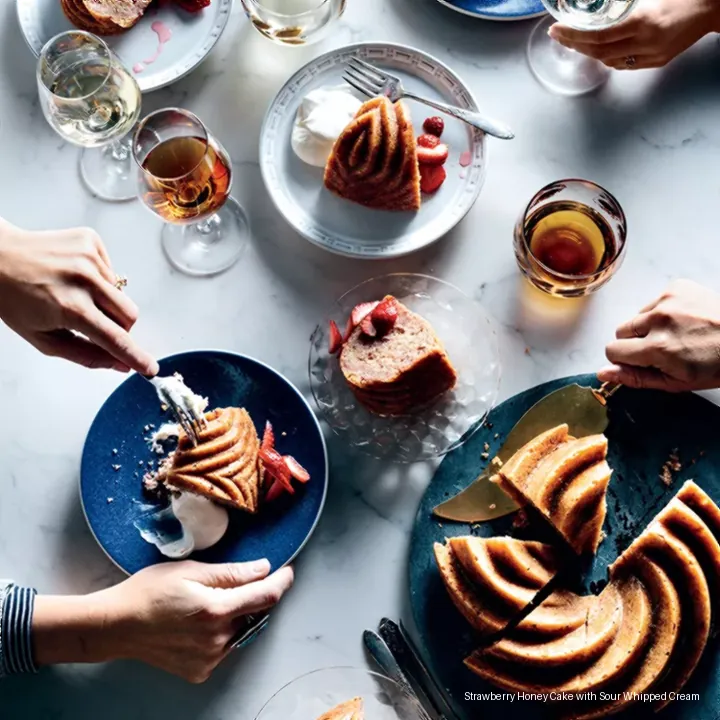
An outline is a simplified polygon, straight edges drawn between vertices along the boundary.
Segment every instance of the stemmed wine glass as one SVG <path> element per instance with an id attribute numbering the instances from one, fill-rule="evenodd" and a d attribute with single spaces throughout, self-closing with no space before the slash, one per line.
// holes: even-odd
<path id="1" fill-rule="evenodd" d="M 37 68 L 37 78 L 40 101 L 45 117 L 56 132 L 67 141 L 84 148 L 80 160 L 81 177 L 90 191 L 103 200 L 114 201 L 132 200 L 137 197 L 136 179 L 132 160 L 129 134 L 139 115 L 141 107 L 141 92 L 134 77 L 102 39 L 84 31 L 74 30 L 60 34 L 49 40 L 42 50 Z"/>
<path id="2" fill-rule="evenodd" d="M 238 260 L 245 246 L 248 234 L 248 223 L 243 209 L 230 195 L 232 180 L 232 164 L 228 153 L 210 133 L 198 117 L 184 109 L 170 108 L 153 112 L 139 123 L 133 142 L 133 154 L 139 168 L 138 173 L 140 197 L 149 209 L 167 222 L 162 233 L 162 244 L 169 261 L 178 269 L 190 275 L 212 275 L 226 270 Z"/>
<path id="3" fill-rule="evenodd" d="M 611 71 L 599 61 L 562 46 L 547 35 L 550 27 L 557 21 L 580 31 L 595 31 L 611 27 L 626 19 L 638 0 L 541 0 L 551 15 L 540 21 L 531 34 L 528 47 L 528 59 L 530 67 L 537 79 L 552 91 L 566 95 L 581 95 L 595 90 L 607 81 Z"/>

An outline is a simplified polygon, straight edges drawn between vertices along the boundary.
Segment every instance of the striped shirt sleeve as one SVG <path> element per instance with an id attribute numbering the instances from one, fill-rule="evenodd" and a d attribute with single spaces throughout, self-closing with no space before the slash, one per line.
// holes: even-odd
<path id="1" fill-rule="evenodd" d="M 37 672 L 32 650 L 32 623 L 36 593 L 34 589 L 11 584 L 5 590 L 4 597 L 0 595 L 0 676 L 14 674 Z"/>

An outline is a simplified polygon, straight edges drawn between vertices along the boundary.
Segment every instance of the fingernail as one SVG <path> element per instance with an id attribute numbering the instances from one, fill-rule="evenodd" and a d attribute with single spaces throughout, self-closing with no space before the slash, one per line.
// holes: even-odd
<path id="1" fill-rule="evenodd" d="M 270 570 L 270 562 L 266 559 L 259 559 L 261 560 L 252 561 L 249 565 L 249 571 L 254 575 L 258 576 L 263 575 L 263 576 L 268 574 Z"/>
<path id="2" fill-rule="evenodd" d="M 554 25 L 549 28 L 547 32 L 549 36 L 553 39 L 557 39 L 557 33 L 555 25 Z"/>

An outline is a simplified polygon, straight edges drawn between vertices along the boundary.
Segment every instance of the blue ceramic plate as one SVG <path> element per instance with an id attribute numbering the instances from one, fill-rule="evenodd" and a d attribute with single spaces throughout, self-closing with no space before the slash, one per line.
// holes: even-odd
<path id="1" fill-rule="evenodd" d="M 248 357 L 220 351 L 193 351 L 172 356 L 161 361 L 161 375 L 179 372 L 194 391 L 209 398 L 210 407 L 238 406 L 247 408 L 260 434 L 267 419 L 274 425 L 278 450 L 296 457 L 312 476 L 310 482 L 298 488 L 297 495 L 275 501 L 254 518 L 239 511 L 230 510 L 230 526 L 224 538 L 212 548 L 192 555 L 193 559 L 209 562 L 241 562 L 267 557 L 275 570 L 291 561 L 307 542 L 319 519 L 325 501 L 328 479 L 328 466 L 325 442 L 316 418 L 301 394 L 282 376 L 267 366 Z M 133 375 L 120 385 L 103 405 L 92 424 L 83 451 L 80 485 L 82 503 L 88 523 L 97 541 L 113 562 L 128 574 L 166 560 L 155 547 L 142 539 L 134 523 L 148 512 L 148 498 L 143 494 L 142 479 L 148 461 L 154 458 L 144 438 L 149 434 L 143 428 L 151 423 L 157 426 L 173 419 L 161 411 L 153 386 L 138 375 Z"/>
<path id="2" fill-rule="evenodd" d="M 482 19 L 500 21 L 514 21 L 535 18 L 544 15 L 547 11 L 540 0 L 437 0 L 444 5 L 461 13 Z"/>
<path id="3" fill-rule="evenodd" d="M 673 395 L 659 392 L 622 389 L 609 400 L 609 463 L 614 470 L 608 493 L 608 513 L 604 528 L 606 535 L 594 560 L 578 580 L 578 591 L 589 593 L 590 583 L 605 580 L 607 567 L 638 536 L 687 479 L 694 479 L 716 502 L 720 501 L 720 445 L 717 441 L 717 429 L 720 425 L 720 408 L 695 394 Z M 442 686 L 447 688 L 462 718 L 482 717 L 486 720 L 549 720 L 554 717 L 551 704 L 534 706 L 526 702 L 476 702 L 464 700 L 467 692 L 481 693 L 497 690 L 466 669 L 462 661 L 479 643 L 447 596 L 431 551 L 434 543 L 449 537 L 472 534 L 483 536 L 511 534 L 512 516 L 476 526 L 440 521 L 433 517 L 431 509 L 469 485 L 483 469 L 481 457 L 486 442 L 491 446 L 490 457 L 500 448 L 506 435 L 528 409 L 547 394 L 569 384 L 598 386 L 594 375 L 581 375 L 540 385 L 505 401 L 491 412 L 484 427 L 464 445 L 443 460 L 420 505 L 413 534 L 410 561 L 410 591 L 414 616 L 425 652 Z M 680 720 L 715 720 L 720 702 L 720 654 L 710 647 L 682 692 L 699 694 L 700 701 L 676 701 L 660 716 Z M 683 467 L 669 488 L 659 478 L 661 468 L 676 449 Z M 653 716 L 650 703 L 637 704 L 630 711 L 633 718 Z M 628 712 L 612 717 L 625 718 Z"/>

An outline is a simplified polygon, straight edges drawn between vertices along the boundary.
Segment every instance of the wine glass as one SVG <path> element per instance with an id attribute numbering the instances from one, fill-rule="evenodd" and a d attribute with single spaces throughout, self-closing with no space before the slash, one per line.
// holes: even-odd
<path id="1" fill-rule="evenodd" d="M 74 30 L 59 34 L 47 42 L 41 52 L 37 72 L 40 102 L 45 116 L 51 126 L 64 139 L 83 148 L 80 160 L 81 177 L 89 190 L 103 200 L 114 201 L 133 200 L 137 195 L 136 179 L 132 160 L 129 134 L 139 115 L 141 107 L 141 92 L 133 76 L 102 39 L 84 31 Z"/>
<path id="2" fill-rule="evenodd" d="M 276 42 L 287 45 L 301 45 L 313 43 L 324 37 L 332 24 L 343 14 L 347 0 L 242 0 L 245 11 L 255 28 L 263 35 Z"/>
<path id="3" fill-rule="evenodd" d="M 139 167 L 138 177 L 141 199 L 150 210 L 167 222 L 162 233 L 162 245 L 171 264 L 187 274 L 200 276 L 217 274 L 231 267 L 239 258 L 245 246 L 248 235 L 248 223 L 243 209 L 230 195 L 232 180 L 232 165 L 229 155 L 219 142 L 211 135 L 198 117 L 183 109 L 169 108 L 153 112 L 139 123 L 133 142 L 133 154 Z"/>
<path id="4" fill-rule="evenodd" d="M 561 45 L 548 36 L 549 28 L 557 21 L 575 29 L 590 32 L 611 27 L 626 19 L 638 0 L 541 0 L 551 15 L 540 21 L 531 34 L 527 51 L 530 68 L 538 80 L 552 91 L 564 95 L 575 96 L 592 92 L 607 81 L 610 71 L 603 63 Z"/>

